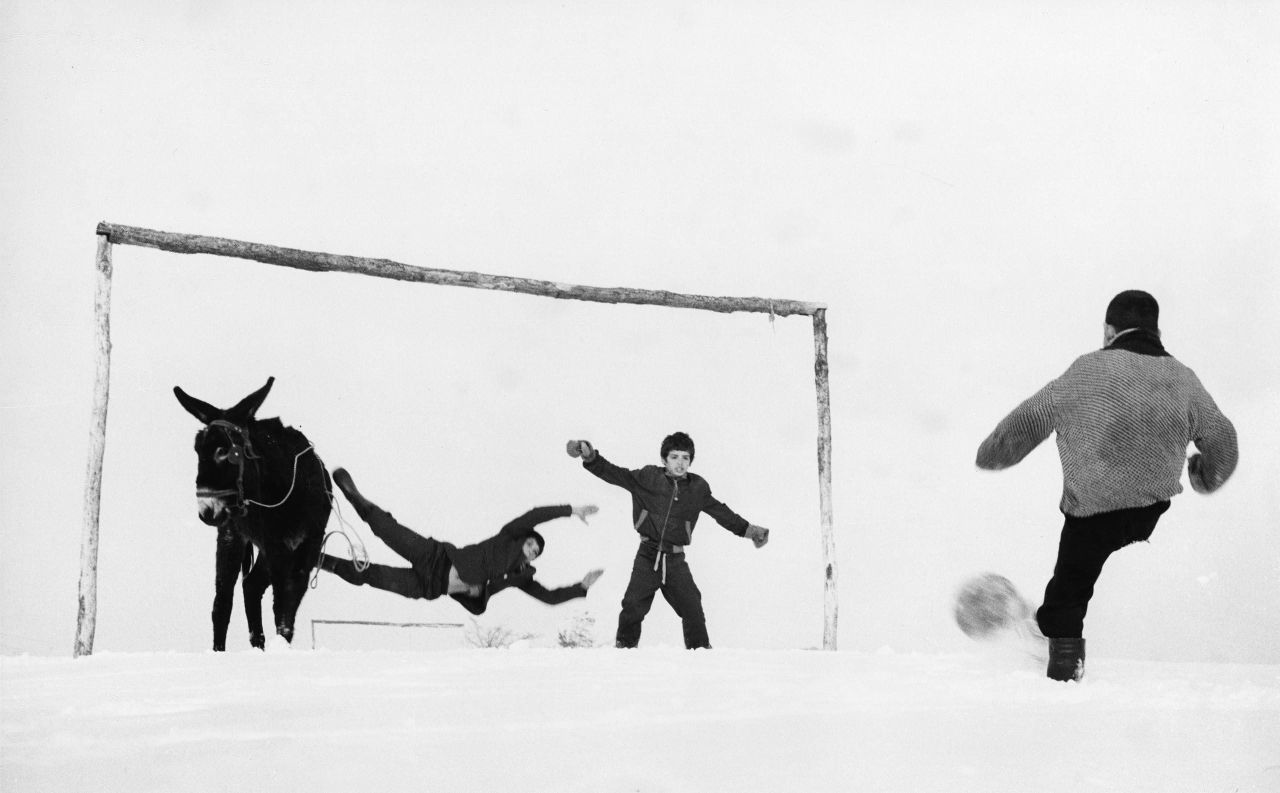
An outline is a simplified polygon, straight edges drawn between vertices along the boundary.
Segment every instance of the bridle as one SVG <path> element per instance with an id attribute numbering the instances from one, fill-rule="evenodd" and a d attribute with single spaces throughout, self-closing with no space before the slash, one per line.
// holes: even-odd
<path id="1" fill-rule="evenodd" d="M 243 517 L 247 514 L 249 505 L 270 509 L 278 508 L 289 500 L 297 483 L 298 461 L 302 455 L 312 450 L 313 446 L 309 445 L 294 456 L 291 485 L 281 500 L 274 504 L 263 503 L 246 497 L 244 487 L 244 474 L 247 460 L 258 460 L 262 457 L 253 450 L 247 430 L 242 427 L 224 419 L 218 419 L 208 423 L 209 427 L 219 427 L 225 430 L 231 445 L 228 450 L 220 457 L 215 452 L 215 462 L 230 461 L 237 466 L 236 488 L 207 492 L 207 496 L 236 496 L 235 504 L 227 510 L 237 517 Z"/>
<path id="2" fill-rule="evenodd" d="M 238 517 L 246 516 L 250 500 L 245 497 L 244 479 L 246 460 L 251 459 L 256 460 L 261 458 L 253 449 L 246 429 L 224 419 L 218 419 L 209 423 L 208 427 L 219 427 L 226 431 L 231 447 L 225 452 L 215 451 L 214 460 L 219 463 L 229 461 L 237 466 L 236 488 L 209 492 L 206 495 L 215 497 L 235 496 L 234 506 L 227 509 Z"/>

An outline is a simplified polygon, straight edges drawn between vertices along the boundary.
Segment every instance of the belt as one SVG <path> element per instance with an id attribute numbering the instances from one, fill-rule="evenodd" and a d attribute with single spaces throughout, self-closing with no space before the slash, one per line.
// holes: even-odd
<path id="1" fill-rule="evenodd" d="M 660 552 L 667 553 L 684 553 L 684 546 L 667 543 L 665 544 L 651 538 L 642 535 L 642 544 L 646 544 L 657 548 Z M 640 514 L 635 523 L 634 528 L 638 533 L 648 514 L 648 510 L 641 510 Z"/>
<path id="2" fill-rule="evenodd" d="M 685 546 L 670 544 L 664 549 L 663 544 L 646 537 L 642 537 L 641 547 L 648 546 L 656 549 L 655 559 L 653 568 L 655 572 L 661 569 L 661 583 L 665 586 L 666 582 L 667 564 L 667 555 L 672 554 L 683 555 Z"/>
<path id="3" fill-rule="evenodd" d="M 646 546 L 653 547 L 664 553 L 684 554 L 685 550 L 685 546 L 672 544 L 663 544 L 647 537 L 642 537 L 641 543 Z"/>

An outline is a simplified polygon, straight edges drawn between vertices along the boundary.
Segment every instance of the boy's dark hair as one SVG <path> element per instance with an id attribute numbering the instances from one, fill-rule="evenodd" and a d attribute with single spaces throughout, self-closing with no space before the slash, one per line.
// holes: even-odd
<path id="1" fill-rule="evenodd" d="M 665 460 L 672 450 L 685 451 L 689 453 L 691 463 L 695 455 L 695 447 L 693 439 L 687 434 L 683 432 L 678 431 L 669 435 L 663 440 L 660 450 L 660 459 Z"/>
<path id="2" fill-rule="evenodd" d="M 537 541 L 539 548 L 539 557 L 545 550 L 546 544 L 543 536 L 535 530 L 530 530 L 528 536 L 533 538 Z"/>

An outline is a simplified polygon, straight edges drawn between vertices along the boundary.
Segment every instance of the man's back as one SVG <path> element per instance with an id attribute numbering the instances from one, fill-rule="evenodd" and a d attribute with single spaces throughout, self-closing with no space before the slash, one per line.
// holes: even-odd
<path id="1" fill-rule="evenodd" d="M 1063 512 L 1079 516 L 1152 504 L 1183 492 L 1180 480 L 1188 443 L 1198 436 L 1199 425 L 1210 423 L 1220 434 L 1222 422 L 1229 426 L 1193 372 L 1170 355 L 1156 356 L 1112 348 L 1083 355 L 1052 385 L 1057 443 L 1064 473 Z"/>
<path id="2" fill-rule="evenodd" d="M 1063 375 L 1047 385 L 1006 417 L 978 451 L 979 467 L 1002 468 L 1014 464 L 1055 431 L 1064 480 L 1061 510 L 1079 518 L 1106 511 L 1151 505 L 1182 492 L 1180 480 L 1187 444 L 1193 441 L 1204 455 L 1211 476 L 1205 477 L 1206 491 L 1214 489 L 1234 470 L 1237 456 L 1235 432 L 1193 371 L 1166 353 L 1155 335 L 1139 332 L 1116 339 L 1112 346 L 1080 356 Z"/>

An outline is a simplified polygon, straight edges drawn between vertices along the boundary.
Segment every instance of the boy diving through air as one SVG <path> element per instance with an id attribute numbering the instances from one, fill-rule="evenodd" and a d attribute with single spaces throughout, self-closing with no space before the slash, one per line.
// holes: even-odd
<path id="1" fill-rule="evenodd" d="M 411 565 L 406 568 L 373 563 L 360 570 L 354 562 L 322 553 L 319 566 L 355 585 L 367 585 L 409 598 L 435 599 L 446 594 L 473 614 L 483 614 L 492 595 L 512 586 L 542 602 L 554 605 L 583 597 L 604 571 L 591 569 L 578 583 L 550 590 L 534 579 L 536 570 L 531 564 L 545 550 L 545 539 L 534 527 L 555 518 L 575 516 L 584 522 L 599 509 L 593 505 L 573 506 L 567 505 L 536 507 L 507 523 L 496 535 L 464 547 L 420 535 L 397 522 L 392 515 L 362 495 L 345 469 L 334 469 L 332 479 L 374 534 Z"/>

